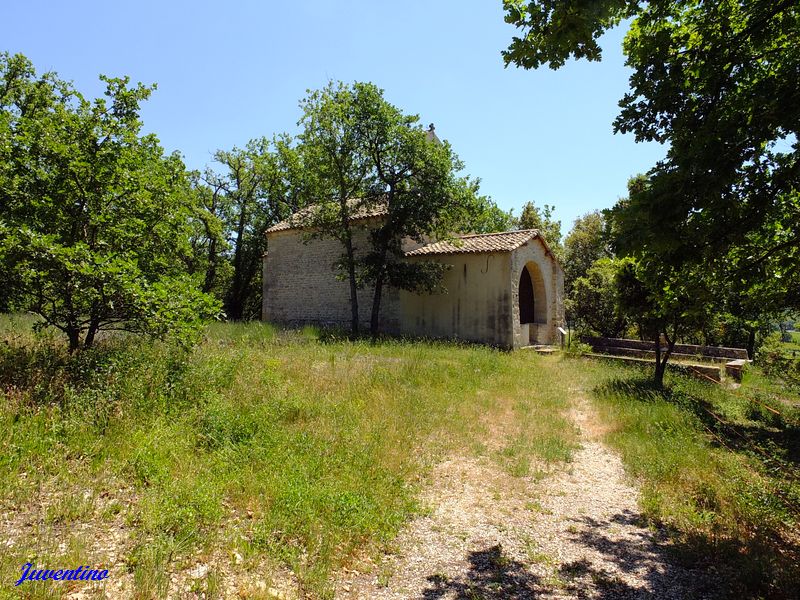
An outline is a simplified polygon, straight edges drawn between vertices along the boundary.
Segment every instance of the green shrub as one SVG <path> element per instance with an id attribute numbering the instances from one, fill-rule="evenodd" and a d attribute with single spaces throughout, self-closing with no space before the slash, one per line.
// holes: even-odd
<path id="1" fill-rule="evenodd" d="M 756 362 L 766 374 L 779 379 L 796 388 L 800 388 L 800 355 L 789 351 L 785 348 L 780 333 L 776 332 L 766 338 L 756 358 Z"/>
<path id="2" fill-rule="evenodd" d="M 588 344 L 582 342 L 576 338 L 573 338 L 570 343 L 565 349 L 565 353 L 570 356 L 581 356 L 587 354 L 594 352 L 593 351 L 592 347 Z"/>

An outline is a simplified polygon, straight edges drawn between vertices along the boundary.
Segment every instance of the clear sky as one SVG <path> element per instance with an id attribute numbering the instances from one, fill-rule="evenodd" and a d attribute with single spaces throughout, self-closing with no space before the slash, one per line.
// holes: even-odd
<path id="1" fill-rule="evenodd" d="M 572 62 L 558 71 L 504 68 L 501 53 L 516 30 L 504 22 L 501 0 L 407 0 L 403 2 L 344 0 L 191 2 L 170 0 L 125 2 L 13 0 L 4 7 L 5 20 L 0 49 L 29 56 L 39 71 L 54 70 L 88 96 L 102 93 L 97 74 L 128 75 L 135 81 L 158 84 L 158 89 L 142 109 L 145 128 L 156 133 L 168 151 L 179 150 L 190 168 L 203 168 L 215 149 L 243 145 L 251 138 L 297 131 L 298 103 L 307 89 L 323 87 L 329 79 L 371 81 L 383 88 L 387 99 L 409 113 L 419 114 L 424 124 L 434 122 L 439 138 L 448 139 L 465 163 L 467 173 L 482 178 L 482 189 L 504 209 L 518 208 L 527 200 L 555 205 L 565 234 L 576 217 L 595 208 L 608 207 L 625 194 L 627 177 L 650 168 L 664 153 L 662 146 L 636 144 L 632 136 L 613 135 L 612 124 L 629 77 L 621 52 L 622 28 L 605 36 L 603 63 Z"/>

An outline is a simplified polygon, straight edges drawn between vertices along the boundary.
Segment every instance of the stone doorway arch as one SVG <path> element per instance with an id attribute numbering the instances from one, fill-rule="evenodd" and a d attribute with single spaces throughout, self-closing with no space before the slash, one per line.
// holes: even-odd
<path id="1" fill-rule="evenodd" d="M 519 320 L 522 335 L 523 343 L 528 344 L 539 344 L 539 325 L 544 331 L 548 322 L 547 311 L 547 297 L 545 283 L 539 266 L 536 262 L 530 261 L 521 270 L 518 286 Z"/>

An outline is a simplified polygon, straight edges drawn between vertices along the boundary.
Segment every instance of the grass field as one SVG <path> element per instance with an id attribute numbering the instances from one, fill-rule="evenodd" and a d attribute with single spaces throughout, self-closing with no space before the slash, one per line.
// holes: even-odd
<path id="1" fill-rule="evenodd" d="M 800 352 L 800 331 L 790 331 L 791 338 L 791 342 L 785 342 L 786 350 L 790 352 L 797 351 L 795 352 Z"/>
<path id="2" fill-rule="evenodd" d="M 4 400 L 0 414 L 0 490 L 4 510 L 23 510 L 21 521 L 37 522 L 36 535 L 21 526 L 19 542 L 3 558 L 2 583 L 12 582 L 27 559 L 53 565 L 90 550 L 94 532 L 118 528 L 132 540 L 123 557 L 141 597 L 158 597 L 166 591 L 167 575 L 204 552 L 235 556 L 242 572 L 266 560 L 290 568 L 308 591 L 327 596 L 329 576 L 357 549 L 387 542 L 416 509 L 415 492 L 431 463 L 451 451 L 486 452 L 480 440 L 496 418 L 513 422 L 517 434 L 495 457 L 516 474 L 569 459 L 576 432 L 562 414 L 568 403 L 563 382 L 568 367 L 542 370 L 531 356 L 502 354 L 482 347 L 387 342 L 376 346 L 320 337 L 319 331 L 277 332 L 266 324 L 213 326 L 198 349 L 189 355 L 164 345 L 122 339 L 72 358 L 47 336 L 37 339 L 24 335 L 16 324 L 5 326 L 10 343 L 0 356 Z M 92 522 L 88 536 L 76 531 L 75 524 Z M 94 562 L 107 562 L 107 556 L 97 555 Z"/>
<path id="3" fill-rule="evenodd" d="M 606 441 L 621 454 L 630 473 L 641 483 L 643 514 L 669 532 L 686 560 L 701 558 L 731 572 L 731 591 L 767 594 L 798 581 L 796 532 L 800 506 L 798 398 L 748 383 L 736 392 L 671 375 L 667 394 L 650 389 L 642 370 L 584 359 L 501 352 L 477 346 L 396 341 L 352 342 L 318 330 L 280 331 L 262 323 L 213 325 L 197 348 L 187 353 L 167 345 L 130 338 L 107 339 L 98 348 L 71 357 L 50 333 L 29 333 L 30 319 L 6 316 L 0 319 L 0 511 L 8 516 L 0 531 L 0 595 L 16 598 L 14 584 L 25 561 L 48 565 L 114 564 L 129 577 L 132 593 L 139 598 L 164 597 L 172 575 L 203 561 L 216 564 L 192 584 L 209 597 L 221 597 L 222 581 L 255 572 L 291 573 L 310 596 L 331 597 L 331 575 L 358 554 L 378 552 L 420 508 L 415 500 L 434 463 L 453 452 L 487 455 L 515 476 L 543 477 L 569 460 L 578 435 L 566 414 L 575 392 L 591 398 L 609 431 Z M 36 583 L 25 588 L 30 597 L 43 598 L 68 588 Z M 499 421 L 510 431 L 499 449 L 486 445 Z M 242 596 L 259 597 L 260 590 L 243 585 Z"/>
<path id="4" fill-rule="evenodd" d="M 642 493 L 640 504 L 645 516 L 668 531 L 684 561 L 706 565 L 724 573 L 731 586 L 725 592 L 732 597 L 792 597 L 800 584 L 800 397 L 784 389 L 777 389 L 758 371 L 750 371 L 738 390 L 672 374 L 667 381 L 667 391 L 653 390 L 646 371 L 613 377 L 594 384 L 593 393 L 601 418 L 610 429 L 605 442 L 619 451 L 630 474 L 640 482 Z M 595 371 L 604 367 L 593 366 L 588 370 Z"/>

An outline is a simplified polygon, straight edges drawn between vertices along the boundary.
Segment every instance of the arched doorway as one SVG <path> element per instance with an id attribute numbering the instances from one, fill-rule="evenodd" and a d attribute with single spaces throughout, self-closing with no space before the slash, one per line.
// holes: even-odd
<path id="1" fill-rule="evenodd" d="M 541 343 L 539 330 L 542 329 L 541 333 L 546 336 L 548 319 L 547 310 L 547 301 L 544 280 L 538 264 L 532 261 L 523 266 L 520 274 L 518 294 L 520 331 L 523 345 Z"/>
<path id="2" fill-rule="evenodd" d="M 519 285 L 519 312 L 520 324 L 535 323 L 535 299 L 532 281 L 527 267 L 522 269 Z"/>

